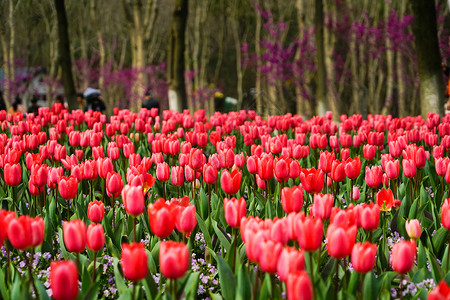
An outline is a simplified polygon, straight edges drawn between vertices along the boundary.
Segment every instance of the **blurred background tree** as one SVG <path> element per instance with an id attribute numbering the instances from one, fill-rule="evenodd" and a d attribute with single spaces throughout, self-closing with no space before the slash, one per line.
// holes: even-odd
<path id="1" fill-rule="evenodd" d="M 336 115 L 358 113 L 365 115 L 381 113 L 402 116 L 424 114 L 430 111 L 442 112 L 444 95 L 448 74 L 443 74 L 441 64 L 448 65 L 450 57 L 449 28 L 449 9 L 445 0 L 354 1 L 350 0 L 205 0 L 201 1 L 173 0 L 131 0 L 111 1 L 65 0 L 74 84 L 77 92 L 82 92 L 89 86 L 100 89 L 106 102 L 108 115 L 114 107 L 138 109 L 146 91 L 151 90 L 152 97 L 158 99 L 163 109 L 169 108 L 169 89 L 173 89 L 173 78 L 185 83 L 177 86 L 182 100 L 178 109 L 188 108 L 192 110 L 203 108 L 212 115 L 219 101 L 233 98 L 238 100 L 234 108 L 253 109 L 264 115 L 292 112 L 308 117 L 330 108 Z M 56 95 L 62 93 L 63 66 L 59 57 L 64 57 L 58 45 L 57 11 L 54 0 L 6 0 L 0 2 L 0 87 L 9 103 L 18 93 L 26 100 L 35 94 L 51 103 Z M 181 62 L 174 71 L 171 41 L 177 8 L 180 3 L 187 3 L 184 48 Z M 429 13 L 415 14 L 425 3 L 427 10 L 435 11 L 435 18 Z M 429 47 L 432 34 L 438 49 Z M 427 84 L 429 77 L 433 77 L 433 84 Z M 221 92 L 225 97 L 213 97 Z"/>

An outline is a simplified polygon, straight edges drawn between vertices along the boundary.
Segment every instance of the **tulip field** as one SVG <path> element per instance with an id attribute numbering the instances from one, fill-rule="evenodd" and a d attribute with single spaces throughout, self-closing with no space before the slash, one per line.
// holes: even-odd
<path id="1" fill-rule="evenodd" d="M 1 179 L 0 242 L 3 254 L 0 258 L 0 299 L 392 299 L 450 299 L 450 234 L 450 114 L 443 117 L 430 113 L 426 119 L 420 117 L 394 118 L 390 116 L 370 115 L 364 120 L 361 115 L 342 116 L 335 122 L 331 114 L 306 120 L 297 115 L 271 116 L 264 118 L 251 111 L 216 113 L 208 118 L 203 109 L 193 113 L 142 109 L 139 113 L 116 109 L 110 118 L 98 112 L 68 111 L 64 109 L 54 112 L 41 107 L 38 114 L 10 114 L 0 111 L 0 165 Z"/>

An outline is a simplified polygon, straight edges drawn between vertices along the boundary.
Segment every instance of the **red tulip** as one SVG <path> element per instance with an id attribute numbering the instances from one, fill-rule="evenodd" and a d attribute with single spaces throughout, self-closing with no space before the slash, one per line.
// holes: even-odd
<path id="1" fill-rule="evenodd" d="M 31 247 L 33 243 L 32 220 L 32 218 L 24 215 L 17 218 L 11 218 L 7 224 L 7 235 L 9 240 L 14 248 L 21 250 L 25 250 Z"/>
<path id="2" fill-rule="evenodd" d="M 54 261 L 50 263 L 50 287 L 52 291 L 52 297 L 56 300 L 69 300 L 76 299 L 78 295 L 78 273 L 76 264 L 72 261 L 60 261 L 58 262 Z"/>
<path id="3" fill-rule="evenodd" d="M 126 185 L 122 191 L 122 198 L 125 209 L 128 214 L 134 217 L 136 217 L 143 213 L 145 208 L 145 201 L 142 186 L 136 186 L 138 187 Z"/>
<path id="4" fill-rule="evenodd" d="M 416 167 L 414 160 L 410 159 L 403 159 L 402 164 L 403 168 L 403 172 L 406 177 L 411 178 L 415 176 L 417 170 Z"/>
<path id="5" fill-rule="evenodd" d="M 313 204 L 311 210 L 311 215 L 312 215 L 316 218 L 323 219 L 321 220 L 326 220 L 330 218 L 333 205 L 333 196 L 330 194 L 315 194 Z"/>
<path id="6" fill-rule="evenodd" d="M 350 179 L 355 179 L 359 176 L 361 169 L 361 162 L 358 156 L 355 158 L 348 158 L 345 163 L 345 170 L 346 176 Z"/>
<path id="7" fill-rule="evenodd" d="M 183 167 L 177 166 L 172 166 L 171 173 L 171 181 L 174 186 L 182 186 L 184 182 L 184 171 Z"/>
<path id="8" fill-rule="evenodd" d="M 204 165 L 203 170 L 203 178 L 206 184 L 213 184 L 217 182 L 217 170 L 215 166 L 210 163 L 208 163 Z"/>
<path id="9" fill-rule="evenodd" d="M 341 259 L 347 257 L 351 252 L 354 245 L 356 239 L 357 229 L 356 225 L 350 226 L 338 226 L 334 223 L 331 223 L 327 230 L 327 240 L 328 238 L 327 250 L 329 255 L 337 259 Z"/>
<path id="10" fill-rule="evenodd" d="M 391 252 L 391 263 L 392 269 L 398 273 L 403 274 L 409 272 L 412 268 L 414 264 L 416 256 L 416 243 L 413 239 L 413 241 L 402 241 L 395 244 L 394 245 Z"/>
<path id="11" fill-rule="evenodd" d="M 332 165 L 331 174 L 330 174 L 333 181 L 337 182 L 341 182 L 346 178 L 345 169 L 345 162 L 341 162 L 337 159 L 333 161 Z"/>
<path id="12" fill-rule="evenodd" d="M 86 245 L 86 227 L 85 223 L 81 220 L 73 220 L 71 221 L 63 223 L 63 236 L 65 245 L 68 251 L 78 253 L 84 252 Z"/>
<path id="13" fill-rule="evenodd" d="M 230 174 L 228 170 L 223 170 L 221 177 L 221 180 L 220 180 L 222 188 L 225 193 L 229 195 L 233 195 L 237 193 L 239 191 L 242 177 L 242 171 L 238 171 L 236 168 L 235 170 L 233 170 L 231 174 Z"/>
<path id="14" fill-rule="evenodd" d="M 149 204 L 148 209 L 149 218 L 150 224 L 151 229 L 154 234 L 162 239 L 168 237 L 172 233 L 175 226 L 175 217 L 173 211 L 173 206 L 169 206 L 163 198 L 161 198 L 154 203 Z"/>
<path id="15" fill-rule="evenodd" d="M 98 174 L 98 172 L 97 161 L 93 160 L 86 160 L 84 163 L 84 178 L 87 180 L 93 180 L 97 178 Z"/>
<path id="16" fill-rule="evenodd" d="M 380 212 L 380 208 L 378 204 L 371 203 L 369 204 L 363 204 L 359 207 L 361 207 L 359 218 L 360 218 L 360 223 L 361 227 L 368 231 L 372 231 L 379 227 Z"/>
<path id="17" fill-rule="evenodd" d="M 288 275 L 286 287 L 288 300 L 308 300 L 313 299 L 313 289 L 312 284 L 309 278 L 307 273 L 304 271 L 300 271 L 294 272 Z"/>
<path id="18" fill-rule="evenodd" d="M 353 187 L 352 196 L 353 200 L 355 201 L 359 200 L 360 196 L 360 192 L 358 187 L 356 186 Z"/>
<path id="19" fill-rule="evenodd" d="M 123 187 L 123 183 L 122 178 L 119 173 L 113 172 L 109 172 L 106 178 L 106 187 L 108 195 L 108 196 L 116 198 L 119 196 L 122 191 Z"/>
<path id="20" fill-rule="evenodd" d="M 321 246 L 323 234 L 323 224 L 321 219 L 315 218 L 311 216 L 306 216 L 302 213 L 300 213 L 297 218 L 295 222 L 295 231 L 297 235 L 299 246 L 304 250 L 309 252 L 313 252 L 317 250 Z"/>
<path id="21" fill-rule="evenodd" d="M 6 163 L 4 167 L 4 177 L 5 183 L 9 185 L 14 187 L 20 184 L 22 177 L 21 172 L 21 168 L 20 164 L 14 164 Z"/>
<path id="22" fill-rule="evenodd" d="M 450 298 L 450 288 L 444 279 L 429 293 L 428 298 L 428 300 L 446 300 Z"/>
<path id="23" fill-rule="evenodd" d="M 95 200 L 88 204 L 88 208 L 87 213 L 89 220 L 94 223 L 100 223 L 102 220 L 104 216 L 105 211 L 104 210 L 104 206 L 103 202 Z"/>
<path id="24" fill-rule="evenodd" d="M 437 174 L 442 177 L 446 174 L 448 167 L 450 161 L 448 157 L 442 158 L 443 157 L 435 159 L 435 169 Z"/>
<path id="25" fill-rule="evenodd" d="M 406 230 L 408 235 L 411 239 L 416 240 L 420 238 L 421 234 L 421 225 L 418 219 L 411 219 L 411 220 L 407 220 L 405 224 Z"/>
<path id="26" fill-rule="evenodd" d="M 300 176 L 301 182 L 303 187 L 307 193 L 318 193 L 322 190 L 324 182 L 324 178 L 322 170 L 316 170 L 315 168 L 311 168 L 309 169 L 302 169 Z"/>
<path id="27" fill-rule="evenodd" d="M 190 255 L 188 247 L 184 243 L 180 243 L 172 241 L 164 241 L 160 243 L 159 254 L 159 261 L 161 273 L 167 278 L 172 279 L 177 279 L 183 276 L 186 272 L 189 267 L 190 261 Z"/>
<path id="28" fill-rule="evenodd" d="M 298 212 L 302 209 L 303 203 L 303 189 L 299 186 L 294 186 L 293 188 L 285 187 L 282 189 L 281 194 L 281 199 L 283 210 L 287 213 L 294 212 Z"/>
<path id="29" fill-rule="evenodd" d="M 196 207 L 193 205 L 189 205 L 184 207 L 179 207 L 176 219 L 176 228 L 181 232 L 186 234 L 190 234 L 195 227 L 197 223 L 196 216 Z"/>
<path id="30" fill-rule="evenodd" d="M 73 176 L 65 177 L 64 176 L 59 178 L 58 183 L 58 189 L 61 196 L 62 197 L 66 200 L 70 200 L 76 197 L 78 192 L 78 183 L 77 179 Z"/>
<path id="31" fill-rule="evenodd" d="M 381 166 L 373 166 L 370 168 L 366 165 L 365 172 L 365 180 L 367 185 L 372 188 L 376 188 L 381 184 L 383 172 Z"/>
<path id="32" fill-rule="evenodd" d="M 273 163 L 275 177 L 277 181 L 282 182 L 287 181 L 289 178 L 289 165 L 290 165 L 287 159 L 283 158 L 278 159 L 276 157 Z"/>
<path id="33" fill-rule="evenodd" d="M 34 164 L 31 168 L 31 173 L 30 180 L 35 186 L 42 187 L 47 184 L 48 178 L 48 171 L 47 166 L 46 164 L 42 165 L 38 164 Z"/>
<path id="34" fill-rule="evenodd" d="M 162 162 L 162 163 L 157 164 L 156 174 L 159 181 L 164 182 L 168 181 L 170 177 L 170 171 L 169 166 L 166 162 Z"/>
<path id="35" fill-rule="evenodd" d="M 124 275 L 126 278 L 132 281 L 138 281 L 143 279 L 147 276 L 148 272 L 148 260 L 146 251 L 143 243 L 134 243 L 129 244 L 122 244 L 121 264 Z"/>
<path id="36" fill-rule="evenodd" d="M 448 230 L 450 230 L 450 198 L 446 198 L 448 199 L 445 199 L 441 207 L 441 220 L 443 227 L 447 229 Z"/>
<path id="37" fill-rule="evenodd" d="M 399 161 L 397 160 L 386 161 L 385 167 L 386 175 L 387 175 L 389 179 L 397 179 L 399 175 Z"/>
<path id="38" fill-rule="evenodd" d="M 286 282 L 289 274 L 295 272 L 300 271 L 305 269 L 305 259 L 303 250 L 298 250 L 292 247 L 287 246 L 283 248 L 280 255 L 278 259 L 277 269 L 277 273 L 279 276 L 281 281 Z"/>
<path id="39" fill-rule="evenodd" d="M 371 145 L 367 144 L 363 146 L 363 154 L 365 159 L 369 161 L 373 160 L 375 158 L 376 152 L 376 147 L 375 145 Z"/>
<path id="40" fill-rule="evenodd" d="M 332 168 L 332 164 L 335 159 L 335 154 L 334 152 L 330 152 L 324 151 L 326 152 L 321 152 L 319 160 L 319 163 L 318 168 L 322 170 L 325 173 L 330 173 Z"/>
<path id="41" fill-rule="evenodd" d="M 245 162 L 245 157 L 243 153 L 240 153 L 235 155 L 234 164 L 237 168 L 242 168 L 244 166 Z"/>
<path id="42" fill-rule="evenodd" d="M 226 198 L 224 199 L 224 203 L 225 219 L 229 226 L 236 228 L 240 226 L 241 219 L 246 216 L 246 204 L 245 200 L 242 196 L 239 200 L 235 198 L 231 198 L 231 199 Z"/>
<path id="43" fill-rule="evenodd" d="M 392 190 L 390 189 L 381 188 L 378 192 L 376 197 L 377 199 L 377 203 L 380 208 L 381 211 L 390 211 L 394 205 L 394 196 Z"/>
<path id="44" fill-rule="evenodd" d="M 113 168 L 112 161 L 110 158 L 106 157 L 107 158 L 100 158 L 97 160 L 98 174 L 100 177 L 105 179 L 109 173 L 113 171 Z"/>
<path id="45" fill-rule="evenodd" d="M 377 245 L 368 242 L 363 243 L 356 243 L 353 247 L 351 254 L 351 262 L 354 269 L 359 273 L 365 274 L 371 271 L 374 267 L 376 260 Z"/>
<path id="46" fill-rule="evenodd" d="M 90 224 L 87 229 L 86 235 L 86 239 L 87 247 L 91 250 L 95 252 L 99 251 L 103 248 L 105 241 L 105 234 L 103 228 L 101 224 Z"/>
<path id="47" fill-rule="evenodd" d="M 202 166 L 203 168 L 205 158 L 203 154 L 203 150 L 202 149 L 192 148 L 189 155 L 190 159 L 190 167 L 194 169 L 195 170 L 201 170 Z M 233 163 L 234 161 L 234 156 L 233 158 Z"/>
<path id="48" fill-rule="evenodd" d="M 265 181 L 266 181 L 270 180 L 273 176 L 273 159 L 271 155 L 265 154 L 259 159 L 258 168 L 258 174 L 261 179 Z"/>
<path id="49" fill-rule="evenodd" d="M 283 248 L 282 244 L 276 241 L 269 239 L 264 239 L 260 241 L 261 247 L 261 252 L 258 258 L 259 263 L 262 271 L 269 273 L 277 273 L 278 259 Z"/>

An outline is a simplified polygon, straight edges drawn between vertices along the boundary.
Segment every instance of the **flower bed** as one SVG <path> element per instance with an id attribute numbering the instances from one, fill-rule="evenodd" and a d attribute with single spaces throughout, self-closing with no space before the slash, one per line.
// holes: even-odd
<path id="1" fill-rule="evenodd" d="M 144 299 L 174 298 L 199 299 L 343 299 L 412 298 L 448 299 L 450 292 L 449 257 L 450 201 L 448 197 L 450 133 L 450 114 L 442 118 L 430 113 L 427 119 L 416 117 L 397 119 L 390 116 L 341 116 L 338 123 L 332 121 L 331 114 L 306 121 L 296 115 L 270 116 L 267 120 L 250 111 L 215 114 L 208 119 L 203 109 L 191 114 L 163 110 L 162 119 L 156 110 L 142 110 L 138 113 L 116 109 L 109 119 L 97 112 L 67 111 L 52 112 L 41 107 L 38 115 L 11 115 L 1 112 L 0 155 L 1 184 L 0 239 L 3 254 L 0 260 L 0 294 L 3 299 L 23 299 L 34 297 L 41 299 L 95 299 L 99 298 Z"/>

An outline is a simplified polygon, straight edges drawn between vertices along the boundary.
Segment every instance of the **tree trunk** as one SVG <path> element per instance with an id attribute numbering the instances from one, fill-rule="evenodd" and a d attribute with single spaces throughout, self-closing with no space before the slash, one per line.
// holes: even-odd
<path id="1" fill-rule="evenodd" d="M 438 113 L 442 115 L 444 110 L 444 88 L 442 75 L 441 62 L 437 32 L 436 18 L 435 1 L 429 0 L 413 0 L 411 2 L 414 16 L 413 31 L 415 38 L 415 43 L 418 62 L 418 66 L 420 82 L 420 105 L 422 117 L 426 117 L 428 112 Z"/>
<path id="2" fill-rule="evenodd" d="M 315 26 L 316 30 L 315 35 L 317 66 L 317 98 L 316 115 L 323 116 L 328 109 L 327 101 L 326 96 L 326 73 L 325 64 L 324 41 L 324 27 L 323 4 L 323 0 L 315 0 Z"/>
<path id="3" fill-rule="evenodd" d="M 237 82 L 237 96 L 239 103 L 238 105 L 240 106 L 243 100 L 243 75 L 241 59 L 241 42 L 239 36 L 239 26 L 236 17 L 231 17 L 233 18 L 230 18 L 235 49 L 236 66 Z M 234 9 L 237 10 L 237 8 Z"/>
<path id="4" fill-rule="evenodd" d="M 262 77 L 260 65 L 261 59 L 261 48 L 260 44 L 261 40 L 261 28 L 262 18 L 261 14 L 258 10 L 256 13 L 256 25 L 255 40 L 256 38 L 255 45 L 255 54 L 257 58 L 256 65 L 256 81 L 255 86 L 256 110 L 258 114 L 262 114 L 263 109 L 262 98 Z M 263 4 L 261 0 L 261 4 L 263 7 Z"/>
<path id="5" fill-rule="evenodd" d="M 387 66 L 386 85 L 386 96 L 384 104 L 382 110 L 382 114 L 386 115 L 388 112 L 393 102 L 393 98 L 394 68 L 394 53 L 392 50 L 392 44 L 390 38 L 386 38 L 386 62 Z M 388 28 L 391 5 L 390 7 L 387 1 L 384 6 L 384 13 L 385 33 L 386 37 L 388 34 Z"/>
<path id="6" fill-rule="evenodd" d="M 181 111 L 187 107 L 187 102 L 184 73 L 185 71 L 184 66 L 185 56 L 185 34 L 188 15 L 188 0 L 176 0 L 171 23 L 171 27 L 169 48 L 168 61 L 169 96 L 169 107 L 174 110 Z"/>
<path id="7" fill-rule="evenodd" d="M 65 93 L 69 109 L 69 110 L 78 109 L 78 104 L 76 98 L 76 92 L 73 79 L 71 58 L 70 49 L 70 42 L 68 32 L 68 25 L 64 0 L 54 0 L 57 17 L 58 24 L 59 54 L 59 59 L 62 71 L 62 80 Z"/>

